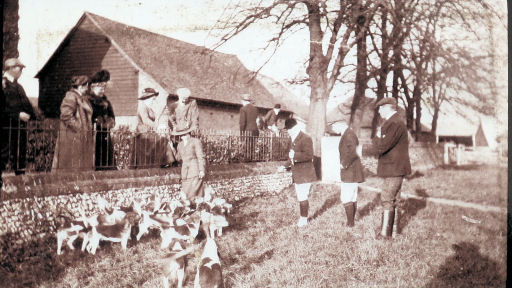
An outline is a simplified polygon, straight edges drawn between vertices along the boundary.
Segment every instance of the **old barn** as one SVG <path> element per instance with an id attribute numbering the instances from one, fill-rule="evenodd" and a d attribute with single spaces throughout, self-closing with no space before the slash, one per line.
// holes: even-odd
<path id="1" fill-rule="evenodd" d="M 70 78 L 74 75 L 91 75 L 103 68 L 110 71 L 111 77 L 106 93 L 114 108 L 118 125 L 135 125 L 138 96 L 144 88 L 151 87 L 160 92 L 153 108 L 158 117 L 162 112 L 169 94 L 173 95 L 178 87 L 188 87 L 192 92 L 192 98 L 197 100 L 200 113 L 200 127 L 205 129 L 238 130 L 238 113 L 241 106 L 239 98 L 242 93 L 250 93 L 261 114 L 265 113 L 274 106 L 275 102 L 272 94 L 253 76 L 253 72 L 247 69 L 236 56 L 215 51 L 117 22 L 91 13 L 85 12 L 61 43 L 36 76 L 39 80 L 39 107 L 47 117 L 57 118 L 59 114 L 59 106 L 69 86 Z M 284 103 L 282 116 L 287 118 L 291 113 Z"/>

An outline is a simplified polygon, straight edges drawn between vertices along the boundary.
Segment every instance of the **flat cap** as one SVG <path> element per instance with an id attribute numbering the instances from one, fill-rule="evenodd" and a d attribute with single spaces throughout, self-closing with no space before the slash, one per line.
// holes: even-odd
<path id="1" fill-rule="evenodd" d="M 375 107 L 379 107 L 383 105 L 388 105 L 386 104 L 392 105 L 396 107 L 397 103 L 397 100 L 395 98 L 391 97 L 387 97 L 382 99 L 375 104 Z"/>
<path id="2" fill-rule="evenodd" d="M 25 67 L 25 65 L 17 58 L 8 58 L 10 59 L 6 59 L 4 65 L 4 69 L 8 69 L 12 67 Z"/>

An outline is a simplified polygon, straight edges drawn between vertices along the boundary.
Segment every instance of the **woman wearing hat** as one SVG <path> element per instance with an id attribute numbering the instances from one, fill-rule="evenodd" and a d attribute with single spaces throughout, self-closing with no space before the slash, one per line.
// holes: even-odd
<path id="1" fill-rule="evenodd" d="M 192 129 L 190 127 L 189 129 L 179 130 L 171 134 L 182 137 L 178 145 L 177 152 L 177 160 L 182 162 L 181 174 L 182 188 L 182 197 L 186 197 L 189 201 L 194 202 L 197 197 L 204 197 L 204 189 L 203 185 L 205 173 L 205 167 L 206 163 L 200 139 L 191 136 Z"/>
<path id="2" fill-rule="evenodd" d="M 92 119 L 93 125 L 96 124 L 96 136 L 95 159 L 95 164 L 96 170 L 116 169 L 115 165 L 113 144 L 111 138 L 110 131 L 115 125 L 115 117 L 112 105 L 105 95 L 105 90 L 107 83 L 110 79 L 110 73 L 106 70 L 101 70 L 94 75 L 91 79 L 89 87 L 89 98 L 93 110 Z"/>
<path id="3" fill-rule="evenodd" d="M 88 89 L 89 77 L 84 75 L 80 76 L 73 76 L 71 80 L 71 89 L 67 92 L 60 106 L 60 128 L 54 156 L 54 160 L 52 164 L 52 171 L 63 169 L 84 170 L 93 169 L 94 142 L 92 128 L 92 108 L 86 93 Z"/>
<path id="4" fill-rule="evenodd" d="M 132 155 L 132 165 L 136 167 L 155 165 L 155 154 L 156 134 L 153 133 L 156 127 L 155 114 L 151 107 L 155 97 L 160 93 L 152 88 L 145 88 L 142 94 L 138 99 L 137 121 L 136 132 L 137 134 L 134 143 L 134 151 Z"/>

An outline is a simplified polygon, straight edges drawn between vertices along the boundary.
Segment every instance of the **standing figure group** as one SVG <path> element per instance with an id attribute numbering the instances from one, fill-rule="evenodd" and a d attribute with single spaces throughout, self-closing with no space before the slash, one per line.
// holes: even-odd
<path id="1" fill-rule="evenodd" d="M 105 95 L 105 89 L 111 74 L 106 70 L 101 70 L 91 77 L 84 75 L 71 77 L 71 88 L 65 95 L 60 106 L 60 116 L 59 131 L 52 166 L 52 171 L 65 170 L 86 170 L 95 169 L 99 170 L 116 169 L 114 151 L 110 131 L 115 125 L 115 118 L 112 105 Z"/>
<path id="2" fill-rule="evenodd" d="M 377 153 L 378 159 L 377 175 L 383 179 L 382 204 L 383 208 L 381 226 L 377 234 L 378 239 L 387 239 L 398 233 L 401 211 L 400 190 L 404 177 L 411 173 L 411 167 L 408 149 L 409 142 L 407 128 L 397 112 L 397 103 L 395 98 L 384 98 L 376 103 L 380 115 L 384 122 L 377 130 L 376 136 L 372 139 L 373 149 Z M 345 210 L 347 227 L 354 227 L 357 208 L 357 198 L 359 183 L 365 182 L 364 169 L 361 161 L 362 153 L 362 148 L 354 131 L 345 122 L 335 122 L 330 127 L 330 131 L 341 136 L 338 148 L 340 160 L 340 171 L 341 187 L 340 198 Z M 299 220 L 296 226 L 301 227 L 308 225 L 308 211 L 309 205 L 308 198 L 312 182 L 317 180 L 313 164 L 313 146 L 311 138 L 297 127 L 297 122 L 293 119 L 286 119 L 285 128 L 291 138 L 291 143 L 287 167 L 281 167 L 281 169 L 290 168 L 299 206 Z"/>
<path id="3" fill-rule="evenodd" d="M 167 103 L 160 115 L 160 119 L 156 119 L 155 113 L 152 107 L 155 99 L 160 93 L 152 88 L 145 88 L 139 99 L 137 133 L 134 143 L 134 149 L 132 165 L 136 167 L 153 166 L 159 163 L 165 168 L 176 161 L 181 162 L 181 172 L 182 192 L 181 197 L 192 202 L 198 197 L 204 197 L 204 189 L 203 184 L 206 173 L 206 162 L 205 157 L 200 139 L 195 137 L 199 132 L 199 113 L 196 101 L 190 98 L 192 92 L 187 88 L 180 88 L 176 90 L 178 101 L 172 103 L 172 95 L 167 96 Z M 159 135 L 155 134 L 156 127 L 160 128 Z M 177 148 L 173 147 L 178 142 Z"/>

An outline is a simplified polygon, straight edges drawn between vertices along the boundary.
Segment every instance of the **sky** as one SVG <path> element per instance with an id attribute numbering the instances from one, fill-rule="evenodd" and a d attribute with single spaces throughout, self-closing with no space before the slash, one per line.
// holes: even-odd
<path id="1" fill-rule="evenodd" d="M 20 38 L 19 45 L 20 59 L 26 66 L 20 81 L 30 97 L 38 97 L 38 82 L 35 76 L 86 10 L 122 23 L 209 48 L 217 42 L 219 32 L 211 30 L 220 18 L 227 15 L 227 7 L 232 6 L 233 0 L 68 0 L 19 0 L 20 7 L 19 12 L 20 16 L 19 25 Z M 309 35 L 305 29 L 290 36 L 278 51 L 260 72 L 281 82 L 297 96 L 308 102 L 309 88 L 304 85 L 287 86 L 285 81 L 299 75 L 305 75 L 305 64 L 309 47 Z M 261 66 L 270 54 L 262 49 L 271 35 L 268 26 L 263 24 L 254 27 L 231 40 L 226 44 L 217 49 L 221 52 L 235 54 L 247 68 L 254 71 Z M 353 92 L 340 84 L 331 95 L 336 98 L 328 103 L 328 111 Z M 497 74 L 506 87 L 507 71 L 506 67 L 508 52 L 497 63 L 501 69 Z M 506 39 L 506 29 L 496 36 L 497 42 L 506 48 L 506 44 L 499 39 Z M 425 123 L 429 123 L 430 115 L 426 112 L 422 117 Z M 454 115 L 447 106 L 445 115 Z M 354 59 L 346 59 L 346 62 L 354 62 Z M 502 4 L 503 0 L 495 0 Z"/>
<path id="2" fill-rule="evenodd" d="M 24 86 L 29 96 L 37 96 L 38 92 L 37 79 L 33 78 L 46 62 L 66 35 L 77 22 L 84 12 L 88 11 L 122 23 L 202 46 L 211 47 L 218 41 L 215 36 L 220 33 L 211 30 L 225 11 L 226 6 L 232 1 L 196 0 L 183 1 L 179 0 L 90 0 L 86 1 L 70 0 L 20 0 L 20 40 L 19 44 L 20 58 L 27 66 L 20 81 Z M 304 66 L 307 51 L 308 35 L 303 33 L 290 38 L 283 48 L 260 72 L 279 81 L 283 81 L 294 77 Z M 219 51 L 237 55 L 244 65 L 251 70 L 257 70 L 264 62 L 269 52 L 262 50 L 266 43 L 269 33 L 263 26 L 258 26 L 237 37 L 225 45 L 218 48 Z M 294 90 L 306 98 L 303 89 Z"/>

